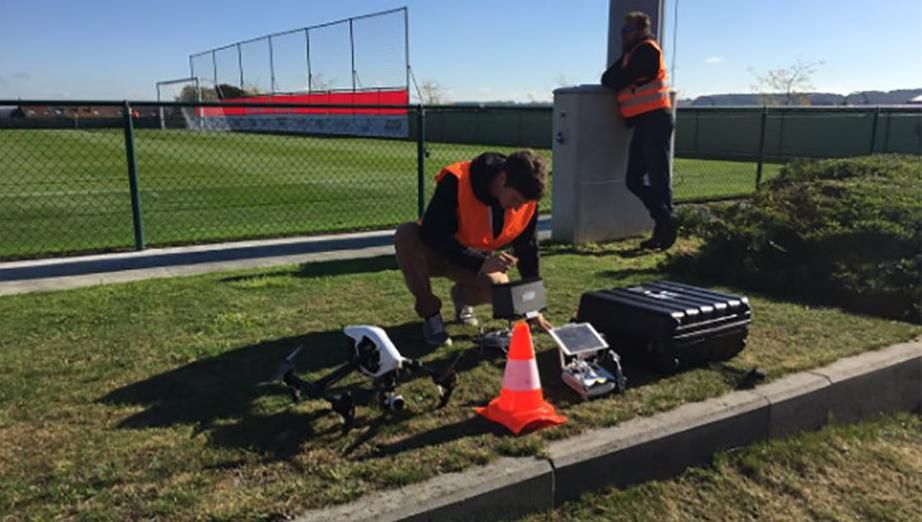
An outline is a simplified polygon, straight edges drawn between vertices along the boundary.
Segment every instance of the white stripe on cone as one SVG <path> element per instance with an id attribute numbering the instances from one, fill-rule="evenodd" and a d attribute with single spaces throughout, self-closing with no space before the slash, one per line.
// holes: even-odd
<path id="1" fill-rule="evenodd" d="M 508 390 L 513 391 L 530 391 L 537 390 L 541 388 L 537 365 L 535 359 L 533 358 L 526 360 L 507 360 L 503 381 L 503 387 Z"/>

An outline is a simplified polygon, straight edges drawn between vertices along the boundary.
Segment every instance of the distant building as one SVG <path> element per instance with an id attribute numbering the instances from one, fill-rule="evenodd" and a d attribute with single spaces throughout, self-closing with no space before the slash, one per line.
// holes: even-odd
<path id="1" fill-rule="evenodd" d="M 922 94 L 921 94 L 917 96 L 908 101 L 908 104 L 917 105 L 922 105 Z"/>
<path id="2" fill-rule="evenodd" d="M 52 106 L 21 106 L 14 108 L 11 112 L 10 117 L 27 119 L 38 118 L 94 119 L 101 118 L 122 118 L 122 106 Z M 146 107 L 139 109 L 133 109 L 133 116 L 138 117 L 157 117 L 157 108 Z"/>

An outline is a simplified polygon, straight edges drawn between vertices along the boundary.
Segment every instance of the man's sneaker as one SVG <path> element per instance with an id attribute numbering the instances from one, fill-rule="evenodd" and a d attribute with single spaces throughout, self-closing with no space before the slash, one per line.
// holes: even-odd
<path id="1" fill-rule="evenodd" d="M 473 306 L 467 305 L 464 304 L 461 296 L 461 288 L 457 285 L 453 285 L 450 292 L 455 311 L 455 322 L 469 326 L 479 326 L 479 321 L 475 315 Z"/>
<path id="2" fill-rule="evenodd" d="M 451 345 L 451 340 L 440 313 L 436 313 L 428 317 L 423 320 L 423 333 L 426 343 L 432 346 Z"/>

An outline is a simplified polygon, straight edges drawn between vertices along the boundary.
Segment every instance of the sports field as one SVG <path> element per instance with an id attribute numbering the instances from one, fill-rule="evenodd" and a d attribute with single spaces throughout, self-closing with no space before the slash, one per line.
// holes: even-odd
<path id="1" fill-rule="evenodd" d="M 136 153 L 144 234 L 147 245 L 156 246 L 223 240 L 382 228 L 417 217 L 417 145 L 415 141 L 331 138 L 212 132 L 137 130 Z M 124 135 L 120 129 L 102 130 L 2 130 L 0 136 L 0 259 L 131 248 L 134 240 Z M 674 185 L 677 200 L 743 195 L 753 191 L 755 164 L 747 163 L 678 159 L 675 166 Z M 427 143 L 426 188 L 430 194 L 435 173 L 443 165 L 475 156 L 485 150 L 511 151 L 505 147 Z M 766 166 L 766 178 L 776 174 L 778 165 Z M 551 197 L 546 197 L 541 210 L 550 212 Z M 538 152 L 550 159 L 549 149 Z"/>

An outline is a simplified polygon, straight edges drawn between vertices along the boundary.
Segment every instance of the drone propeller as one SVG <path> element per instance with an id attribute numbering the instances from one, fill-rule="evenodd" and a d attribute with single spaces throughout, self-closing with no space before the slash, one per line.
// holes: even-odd
<path id="1" fill-rule="evenodd" d="M 303 348 L 302 344 L 289 354 L 278 367 L 271 377 L 268 382 L 273 382 L 278 380 L 285 376 L 288 373 L 294 370 L 294 360 Z"/>

